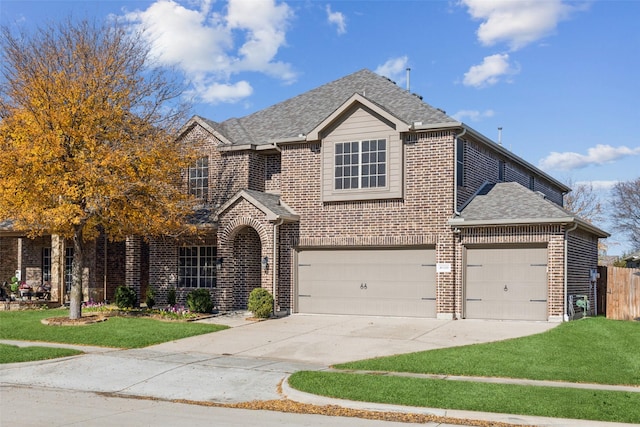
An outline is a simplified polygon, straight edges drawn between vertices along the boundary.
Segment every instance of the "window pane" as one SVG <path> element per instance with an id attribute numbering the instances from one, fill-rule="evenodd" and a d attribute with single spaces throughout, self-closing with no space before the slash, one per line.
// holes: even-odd
<path id="1" fill-rule="evenodd" d="M 370 141 L 363 141 L 362 144 L 362 152 L 369 151 L 369 147 Z M 375 141 L 371 141 L 371 142 L 375 144 Z M 375 150 L 375 148 L 372 148 L 372 150 Z"/>
<path id="2" fill-rule="evenodd" d="M 386 181 L 385 176 L 379 176 L 378 179 L 378 187 L 382 187 L 386 186 Z"/>

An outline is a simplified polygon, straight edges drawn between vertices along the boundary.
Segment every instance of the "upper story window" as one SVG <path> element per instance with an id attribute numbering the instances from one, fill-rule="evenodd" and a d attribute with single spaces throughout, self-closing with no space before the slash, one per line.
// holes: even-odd
<path id="1" fill-rule="evenodd" d="M 529 189 L 533 191 L 535 191 L 535 178 L 532 174 L 529 178 Z"/>
<path id="2" fill-rule="evenodd" d="M 188 181 L 189 193 L 200 199 L 207 199 L 208 195 L 209 159 L 208 157 L 202 157 L 197 160 L 195 166 L 189 168 L 189 176 Z"/>
<path id="3" fill-rule="evenodd" d="M 334 186 L 335 190 L 377 188 L 383 188 L 387 186 L 387 143 L 386 139 L 374 139 L 358 141 L 335 143 L 335 182 Z"/>
<path id="4" fill-rule="evenodd" d="M 465 157 L 464 152 L 465 141 L 458 138 L 456 141 L 456 182 L 457 186 L 464 186 L 465 182 L 464 181 L 464 161 Z"/>
<path id="5" fill-rule="evenodd" d="M 505 180 L 505 167 L 506 169 L 505 163 L 503 160 L 499 160 L 498 163 L 498 181 L 500 182 L 504 182 Z"/>

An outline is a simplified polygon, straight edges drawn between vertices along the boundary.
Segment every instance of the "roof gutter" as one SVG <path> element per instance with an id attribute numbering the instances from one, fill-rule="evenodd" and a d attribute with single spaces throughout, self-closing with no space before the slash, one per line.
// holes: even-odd
<path id="1" fill-rule="evenodd" d="M 610 234 L 587 222 L 575 217 L 563 217 L 559 218 L 533 218 L 509 219 L 475 220 L 466 220 L 463 218 L 455 218 L 448 220 L 449 226 L 462 227 L 494 226 L 515 225 L 530 225 L 553 224 L 565 225 L 568 224 L 574 224 L 592 233 L 600 238 L 605 238 L 610 236 Z"/>

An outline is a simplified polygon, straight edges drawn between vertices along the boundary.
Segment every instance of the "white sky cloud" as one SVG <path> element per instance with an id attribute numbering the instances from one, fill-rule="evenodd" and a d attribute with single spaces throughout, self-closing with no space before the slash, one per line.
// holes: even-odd
<path id="1" fill-rule="evenodd" d="M 343 13 L 339 12 L 332 12 L 330 5 L 326 5 L 327 18 L 329 23 L 335 25 L 337 30 L 337 33 L 341 35 L 346 33 L 346 18 Z"/>
<path id="2" fill-rule="evenodd" d="M 247 81 L 243 80 L 233 84 L 229 84 L 213 82 L 206 83 L 198 82 L 194 85 L 193 91 L 189 92 L 189 95 L 196 96 L 204 102 L 214 104 L 224 102 L 234 103 L 253 94 L 253 89 Z"/>
<path id="3" fill-rule="evenodd" d="M 600 165 L 612 162 L 623 157 L 628 156 L 640 155 L 640 147 L 632 148 L 624 146 L 615 147 L 608 145 L 599 144 L 587 150 L 587 154 L 582 154 L 574 152 L 552 152 L 538 163 L 542 170 L 567 170 L 578 169 L 593 165 Z"/>
<path id="4" fill-rule="evenodd" d="M 453 118 L 457 120 L 462 122 L 466 118 L 474 122 L 477 122 L 487 118 L 493 117 L 495 114 L 493 110 L 489 109 L 484 111 L 472 110 L 461 110 L 452 115 Z"/>
<path id="5" fill-rule="evenodd" d="M 482 21 L 477 31 L 478 40 L 485 46 L 491 46 L 500 42 L 506 42 L 512 50 L 517 50 L 554 32 L 558 24 L 562 20 L 567 19 L 574 8 L 560 0 L 462 0 L 462 3 L 468 7 L 468 12 L 472 18 Z"/>
<path id="6" fill-rule="evenodd" d="M 378 66 L 375 70 L 375 73 L 387 77 L 392 80 L 396 81 L 398 85 L 403 85 L 406 81 L 406 70 L 408 62 L 408 56 L 400 56 L 402 57 L 392 58 L 388 60 L 383 64 Z"/>
<path id="7" fill-rule="evenodd" d="M 253 92 L 247 81 L 229 82 L 233 75 L 245 71 L 260 72 L 289 83 L 295 80 L 296 75 L 290 64 L 274 60 L 279 49 L 286 44 L 286 32 L 294 15 L 286 3 L 275 4 L 275 0 L 256 1 L 250 0 L 229 0 L 225 9 L 212 10 L 213 1 L 209 0 L 190 2 L 185 6 L 173 0 L 157 0 L 145 10 L 138 10 L 126 14 L 124 18 L 135 27 L 145 30 L 145 35 L 151 43 L 151 53 L 164 65 L 174 66 L 181 70 L 194 87 L 192 93 L 197 101 L 212 103 L 237 101 Z"/>
<path id="8" fill-rule="evenodd" d="M 611 181 L 599 180 L 596 180 L 592 181 L 579 181 L 574 184 L 579 185 L 584 185 L 591 186 L 594 190 L 598 191 L 603 190 L 610 190 L 614 185 L 618 183 L 618 181 L 613 180 Z"/>
<path id="9" fill-rule="evenodd" d="M 463 84 L 466 86 L 471 86 L 479 88 L 496 84 L 504 76 L 510 76 L 519 72 L 519 67 L 512 65 L 509 61 L 509 54 L 495 54 L 484 58 L 482 64 L 472 66 L 467 73 L 464 74 Z"/>

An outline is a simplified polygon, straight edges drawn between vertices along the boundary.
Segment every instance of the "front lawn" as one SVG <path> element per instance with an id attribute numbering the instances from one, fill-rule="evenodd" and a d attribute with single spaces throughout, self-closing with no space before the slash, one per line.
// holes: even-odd
<path id="1" fill-rule="evenodd" d="M 42 347 L 36 346 L 20 347 L 12 345 L 2 344 L 0 342 L 0 364 L 52 359 L 82 354 L 82 352 L 77 350 L 62 348 Z"/>
<path id="2" fill-rule="evenodd" d="M 366 360 L 336 365 L 338 369 L 372 370 L 470 376 L 505 377 L 609 384 L 640 385 L 640 322 L 616 321 L 598 317 L 568 322 L 541 334 L 498 342 L 450 348 Z"/>
<path id="3" fill-rule="evenodd" d="M 189 322 L 163 321 L 148 318 L 128 317 L 110 317 L 107 321 L 83 326 L 55 326 L 42 324 L 41 319 L 53 317 L 68 316 L 68 310 L 60 309 L 47 310 L 0 311 L 0 339 L 53 342 L 120 348 L 138 348 L 197 335 L 218 331 L 227 328 L 227 326 Z"/>
<path id="4" fill-rule="evenodd" d="M 602 318 L 589 318 L 563 324 L 542 334 L 498 342 L 458 347 L 366 360 L 336 365 L 337 369 L 438 374 L 447 375 L 523 378 L 529 379 L 622 385 L 640 385 L 640 322 L 613 321 Z M 640 423 L 640 392 L 607 391 L 440 380 L 365 374 L 317 372 L 297 372 L 288 379 L 292 387 L 311 393 L 346 399 L 403 405 L 554 417 L 634 423 Z"/>

